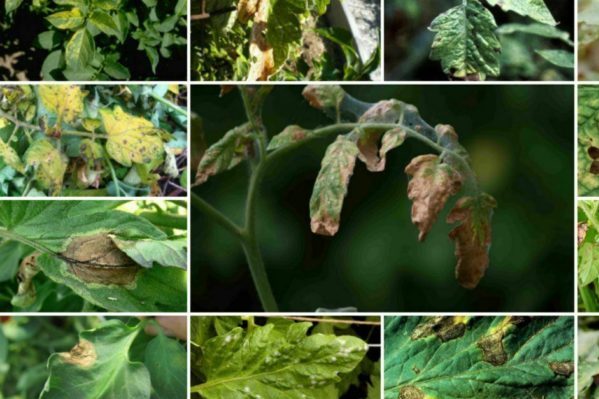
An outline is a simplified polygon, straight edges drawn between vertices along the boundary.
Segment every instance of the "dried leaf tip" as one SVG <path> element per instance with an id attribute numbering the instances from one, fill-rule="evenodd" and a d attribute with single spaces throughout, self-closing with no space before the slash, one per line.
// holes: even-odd
<path id="1" fill-rule="evenodd" d="M 462 181 L 461 175 L 454 170 L 451 166 L 441 163 L 439 157 L 435 155 L 430 154 L 415 157 L 406 168 L 405 171 L 411 178 L 408 187 L 408 198 L 413 201 L 411 213 L 412 222 L 419 228 L 419 240 L 423 242 L 438 216 L 439 212 L 444 208 L 446 202 L 449 197 L 456 194 L 461 189 Z"/>
<path id="2" fill-rule="evenodd" d="M 85 368 L 90 367 L 94 365 L 97 359 L 97 354 L 93 343 L 82 338 L 76 346 L 75 346 L 68 352 L 59 353 L 60 358 L 66 363 Z"/>
<path id="3" fill-rule="evenodd" d="M 447 223 L 461 223 L 449 233 L 449 237 L 455 242 L 455 252 L 457 263 L 455 272 L 458 282 L 465 288 L 472 289 L 476 287 L 484 275 L 489 263 L 489 250 L 491 243 L 491 221 L 496 202 L 494 198 L 485 192 L 476 197 L 464 197 L 460 199 L 447 217 Z"/>
<path id="4" fill-rule="evenodd" d="M 301 93 L 311 106 L 319 110 L 338 109 L 345 96 L 345 92 L 339 85 L 307 85 Z"/>
<path id="5" fill-rule="evenodd" d="M 316 181 L 310 202 L 311 228 L 312 233 L 330 236 L 335 235 L 339 228 L 340 216 L 344 198 L 347 193 L 347 186 L 354 169 L 355 163 L 359 150 L 354 142 L 344 136 L 338 136 L 335 142 L 329 146 L 323 159 L 320 171 Z"/>

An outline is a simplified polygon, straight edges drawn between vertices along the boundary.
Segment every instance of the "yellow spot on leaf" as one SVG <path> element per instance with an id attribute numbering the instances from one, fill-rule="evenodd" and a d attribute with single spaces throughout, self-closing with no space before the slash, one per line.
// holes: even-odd
<path id="1" fill-rule="evenodd" d="M 25 161 L 28 166 L 32 166 L 35 170 L 35 178 L 41 186 L 49 190 L 53 195 L 59 193 L 61 189 L 68 162 L 67 157 L 57 149 L 47 140 L 42 139 L 34 142 L 29 148 L 25 154 Z"/>
<path id="2" fill-rule="evenodd" d="M 15 150 L 8 144 L 1 140 L 0 141 L 0 156 L 6 164 L 10 166 L 18 172 L 23 174 L 25 171 L 25 167 Z"/>

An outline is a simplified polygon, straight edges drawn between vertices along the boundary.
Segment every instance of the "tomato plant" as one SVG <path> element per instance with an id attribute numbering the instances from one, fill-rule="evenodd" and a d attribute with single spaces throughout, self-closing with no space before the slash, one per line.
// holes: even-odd
<path id="1" fill-rule="evenodd" d="M 28 70 L 30 80 L 37 80 L 37 73 L 44 80 L 64 80 L 79 81 L 102 80 L 141 80 L 156 77 L 166 80 L 174 77 L 185 78 L 185 67 L 176 59 L 186 54 L 187 0 L 147 0 L 139 1 L 117 0 L 37 0 L 30 2 L 19 0 L 6 0 L 3 18 L 3 30 L 7 36 L 20 28 L 14 24 L 27 23 L 31 26 L 45 26 L 47 30 L 40 32 L 32 45 L 48 53 L 44 61 L 37 66 L 38 70 Z M 160 61 L 171 57 L 176 58 L 161 71 L 157 68 Z M 28 37 L 26 32 L 22 38 L 15 37 L 15 51 L 24 50 L 19 40 Z M 145 54 L 147 66 L 140 66 L 142 54 Z M 177 73 L 171 72 L 178 67 Z"/>
<path id="2" fill-rule="evenodd" d="M 327 12 L 330 0 L 297 1 L 293 0 L 243 0 L 238 2 L 231 0 L 197 0 L 192 3 L 192 22 L 193 68 L 196 79 L 209 81 L 248 80 L 368 80 L 368 75 L 379 66 L 380 55 L 378 50 L 374 51 L 364 63 L 356 51 L 351 33 L 341 27 L 323 27 L 318 21 Z"/>
<path id="3" fill-rule="evenodd" d="M 42 85 L 34 87 L 23 85 L 0 87 L 0 194 L 4 196 L 136 196 L 183 196 L 186 192 L 186 140 L 187 120 L 185 88 L 174 85 L 146 86 L 104 86 Z"/>
<path id="4" fill-rule="evenodd" d="M 77 311 L 99 309 L 112 311 L 147 312 L 154 311 L 184 311 L 186 307 L 187 252 L 186 207 L 185 202 L 143 201 L 133 202 L 88 200 L 84 201 L 35 201 L 17 200 L 4 202 L 0 208 L 0 272 L 1 309 L 8 310 L 41 311 Z"/>

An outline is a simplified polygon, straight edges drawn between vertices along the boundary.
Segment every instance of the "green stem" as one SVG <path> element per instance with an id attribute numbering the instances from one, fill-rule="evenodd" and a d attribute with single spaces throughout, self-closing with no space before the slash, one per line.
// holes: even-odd
<path id="1" fill-rule="evenodd" d="M 0 110 L 0 118 L 4 118 L 12 122 L 15 126 L 27 129 L 41 132 L 45 134 L 45 132 L 40 126 L 21 121 L 15 117 Z M 109 137 L 103 134 L 93 133 L 74 130 L 65 130 L 60 133 L 66 135 L 92 138 L 96 137 L 106 139 Z"/>
<path id="2" fill-rule="evenodd" d="M 190 191 L 190 199 L 192 206 L 202 212 L 209 217 L 214 221 L 219 224 L 233 235 L 241 240 L 243 239 L 243 235 L 240 228 L 233 222 L 227 217 L 218 210 L 211 205 L 198 195 Z"/>
<path id="3" fill-rule="evenodd" d="M 116 172 L 110 159 L 110 157 L 105 151 L 104 157 L 109 167 L 112 179 L 114 184 L 115 184 L 116 194 L 117 197 L 121 197 L 121 192 L 120 183 L 116 175 Z M 122 193 L 126 194 L 124 191 Z"/>
<path id="4" fill-rule="evenodd" d="M 157 101 L 165 105 L 179 114 L 187 116 L 187 111 L 175 104 L 174 104 L 167 100 L 153 93 L 150 95 Z"/>

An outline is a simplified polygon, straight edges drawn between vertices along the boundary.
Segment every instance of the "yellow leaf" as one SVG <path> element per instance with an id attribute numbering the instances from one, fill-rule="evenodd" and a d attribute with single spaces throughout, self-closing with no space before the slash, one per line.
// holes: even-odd
<path id="1" fill-rule="evenodd" d="M 114 110 L 100 110 L 103 123 L 108 136 L 106 147 L 108 154 L 116 161 L 125 166 L 130 166 L 134 163 L 141 164 L 149 164 L 156 158 L 161 156 L 164 151 L 162 137 L 161 139 L 162 130 L 156 127 L 149 121 L 141 117 L 133 116 L 123 111 L 121 107 L 117 106 Z"/>
<path id="2" fill-rule="evenodd" d="M 7 126 L 8 126 L 9 122 L 6 118 L 0 118 L 0 129 L 2 129 Z"/>
<path id="3" fill-rule="evenodd" d="M 176 95 L 179 95 L 179 86 L 176 84 L 172 84 L 168 86 L 168 90 L 172 93 Z"/>
<path id="4" fill-rule="evenodd" d="M 49 189 L 51 194 L 56 194 L 60 192 L 62 185 L 68 162 L 68 158 L 64 154 L 54 147 L 50 141 L 43 139 L 34 142 L 29 148 L 25 154 L 25 161 L 28 166 L 32 166 L 35 170 L 35 178 L 43 188 Z"/>
<path id="5" fill-rule="evenodd" d="M 42 103 L 47 110 L 57 115 L 58 121 L 63 121 L 69 123 L 74 122 L 83 111 L 84 105 L 83 101 L 87 93 L 83 92 L 80 86 L 74 85 L 39 85 L 39 92 Z"/>
<path id="6" fill-rule="evenodd" d="M 25 169 L 24 165 L 16 152 L 10 145 L 1 140 L 0 141 L 0 158 L 2 158 L 6 164 L 10 166 L 18 172 L 20 173 L 24 173 Z"/>

